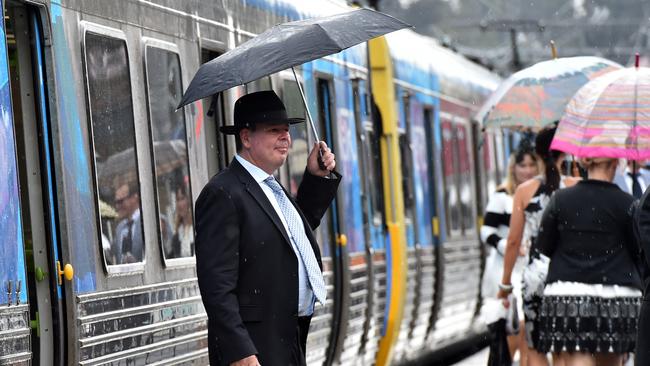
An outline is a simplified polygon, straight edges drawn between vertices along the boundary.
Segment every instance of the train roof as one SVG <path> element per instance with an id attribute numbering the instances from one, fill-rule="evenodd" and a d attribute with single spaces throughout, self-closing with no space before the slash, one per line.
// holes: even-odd
<path id="1" fill-rule="evenodd" d="M 311 0 L 307 1 L 303 0 L 242 0 L 247 6 L 256 7 L 265 10 L 271 10 L 277 15 L 286 17 L 288 21 L 328 15 L 344 12 L 353 9 L 344 0 Z"/>
<path id="2" fill-rule="evenodd" d="M 386 35 L 392 57 L 395 62 L 395 78 L 427 89 L 429 82 L 419 77 L 423 74 L 434 74 L 438 81 L 440 89 L 443 93 L 458 97 L 468 97 L 467 93 L 484 95 L 496 89 L 501 79 L 498 75 L 481 66 L 469 60 L 463 56 L 441 45 L 439 41 L 434 38 L 422 35 L 411 30 L 405 29 Z"/>

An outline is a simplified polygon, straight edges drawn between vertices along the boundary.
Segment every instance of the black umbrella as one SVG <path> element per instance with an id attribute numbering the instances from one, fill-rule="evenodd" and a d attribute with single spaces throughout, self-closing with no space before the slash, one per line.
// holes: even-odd
<path id="1" fill-rule="evenodd" d="M 379 36 L 411 26 L 386 14 L 366 9 L 360 9 L 340 14 L 285 23 L 274 26 L 261 34 L 222 55 L 202 65 L 194 76 L 181 101 L 178 108 L 195 101 L 236 86 L 251 82 L 260 78 L 340 51 Z M 301 88 L 300 90 L 313 130 L 318 140 Z"/>

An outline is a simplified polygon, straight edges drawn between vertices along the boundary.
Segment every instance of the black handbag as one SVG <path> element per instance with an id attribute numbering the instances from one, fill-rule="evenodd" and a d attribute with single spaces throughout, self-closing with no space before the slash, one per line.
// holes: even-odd
<path id="1" fill-rule="evenodd" d="M 497 321 L 487 325 L 490 339 L 489 352 L 489 356 L 487 366 L 512 366 L 512 359 L 511 359 L 507 341 L 506 326 L 505 319 L 500 319 Z"/>

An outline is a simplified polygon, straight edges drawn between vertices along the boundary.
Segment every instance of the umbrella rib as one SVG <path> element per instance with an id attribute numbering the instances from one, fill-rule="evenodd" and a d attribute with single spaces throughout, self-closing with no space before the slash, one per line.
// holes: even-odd
<path id="1" fill-rule="evenodd" d="M 637 153 L 637 157 L 641 154 L 638 148 L 638 144 L 637 125 L 638 124 L 637 119 L 638 97 L 638 68 L 636 68 L 635 76 L 634 91 L 634 107 L 632 131 L 633 145 Z"/>

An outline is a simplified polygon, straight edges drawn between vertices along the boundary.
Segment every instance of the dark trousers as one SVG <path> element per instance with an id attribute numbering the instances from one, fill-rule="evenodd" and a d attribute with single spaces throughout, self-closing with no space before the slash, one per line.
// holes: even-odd
<path id="1" fill-rule="evenodd" d="M 296 329 L 296 341 L 293 346 L 292 354 L 293 354 L 296 366 L 306 366 L 306 360 L 305 356 L 306 348 L 307 337 L 309 329 L 311 317 L 298 317 L 298 323 Z"/>

